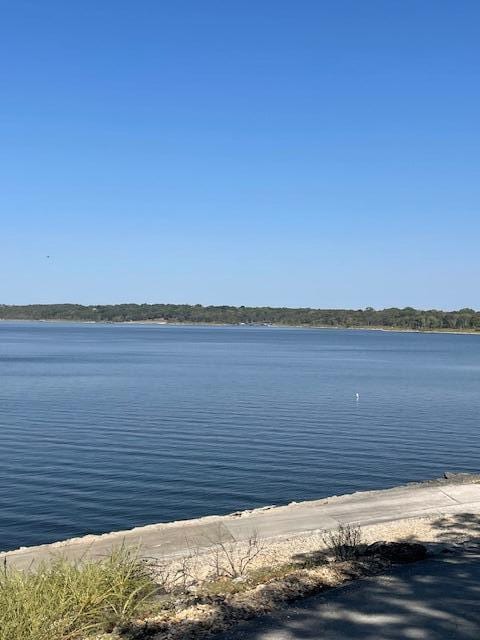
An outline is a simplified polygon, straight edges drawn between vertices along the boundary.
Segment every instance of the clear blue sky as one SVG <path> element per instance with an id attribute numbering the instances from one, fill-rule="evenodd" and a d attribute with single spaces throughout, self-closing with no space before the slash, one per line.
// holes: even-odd
<path id="1" fill-rule="evenodd" d="M 64 302 L 111 303 L 128 301 L 331 307 L 406 306 L 446 308 L 480 307 L 480 123 L 480 2 L 464 0 L 76 0 L 0 0 L 0 208 L 1 214 L 0 303 Z"/>

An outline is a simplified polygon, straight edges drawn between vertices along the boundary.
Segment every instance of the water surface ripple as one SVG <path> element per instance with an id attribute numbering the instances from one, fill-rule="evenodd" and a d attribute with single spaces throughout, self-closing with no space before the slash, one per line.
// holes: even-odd
<path id="1" fill-rule="evenodd" d="M 190 327 L 1 322 L 0 327 L 0 549 L 53 541 L 86 533 L 97 533 L 155 522 L 186 518 L 386 486 L 439 475 L 445 470 L 479 471 L 480 434 L 480 336 L 239 327 Z"/>

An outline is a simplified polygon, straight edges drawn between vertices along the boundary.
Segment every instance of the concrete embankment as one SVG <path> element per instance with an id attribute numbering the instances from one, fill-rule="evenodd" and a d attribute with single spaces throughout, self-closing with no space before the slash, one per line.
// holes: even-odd
<path id="1" fill-rule="evenodd" d="M 22 568 L 50 558 L 59 553 L 70 559 L 104 556 L 115 546 L 123 543 L 140 548 L 143 555 L 155 558 L 162 558 L 179 555 L 193 548 L 207 549 L 220 538 L 224 541 L 245 541 L 255 532 L 262 539 L 292 538 L 302 535 L 335 528 L 342 524 L 355 524 L 366 526 L 411 518 L 451 516 L 457 514 L 480 514 L 480 476 L 460 475 L 440 480 L 408 485 L 386 490 L 363 492 L 282 506 L 267 507 L 221 516 L 210 516 L 193 520 L 155 524 L 124 531 L 108 533 L 96 536 L 91 535 L 50 544 L 20 549 L 0 554 L 0 562 L 6 557 L 8 565 Z"/>

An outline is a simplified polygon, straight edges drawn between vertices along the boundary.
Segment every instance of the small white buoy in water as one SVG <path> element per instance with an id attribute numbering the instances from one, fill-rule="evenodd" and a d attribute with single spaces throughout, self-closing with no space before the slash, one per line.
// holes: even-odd
<path id="1" fill-rule="evenodd" d="M 360 397 L 360 394 L 357 392 L 355 395 L 357 401 L 359 401 Z"/>

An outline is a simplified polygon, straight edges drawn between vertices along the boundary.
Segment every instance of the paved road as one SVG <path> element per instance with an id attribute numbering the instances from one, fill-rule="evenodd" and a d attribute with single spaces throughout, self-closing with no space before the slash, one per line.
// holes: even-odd
<path id="1" fill-rule="evenodd" d="M 0 563 L 7 554 L 9 565 L 25 568 L 38 561 L 50 558 L 52 553 L 59 552 L 72 559 L 86 556 L 97 557 L 107 554 L 111 547 L 123 543 L 141 548 L 142 554 L 158 558 L 179 554 L 190 548 L 199 546 L 206 548 L 220 536 L 224 540 L 238 541 L 248 539 L 255 530 L 261 538 L 287 537 L 302 533 L 335 528 L 340 524 L 351 523 L 366 525 L 418 516 L 462 514 L 476 514 L 476 522 L 480 513 L 480 484 L 443 483 L 436 485 L 412 485 L 388 490 L 366 492 L 314 501 L 226 516 L 213 516 L 196 520 L 152 525 L 135 529 L 98 536 L 89 536 L 56 544 L 26 548 L 0 555 Z"/>
<path id="2" fill-rule="evenodd" d="M 224 635 L 215 636 L 215 640 L 455 640 L 480 640 L 480 554 L 476 551 L 468 551 L 457 555 L 439 557 L 419 563 L 398 568 L 387 575 L 361 580 L 341 588 L 304 600 L 301 605 L 284 609 L 280 612 L 244 623 Z"/>

